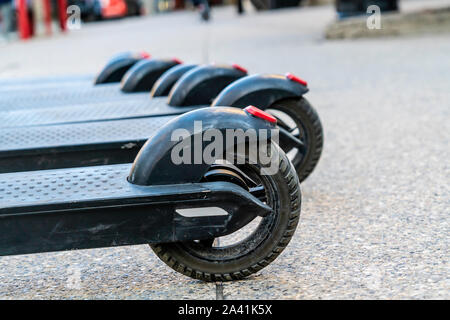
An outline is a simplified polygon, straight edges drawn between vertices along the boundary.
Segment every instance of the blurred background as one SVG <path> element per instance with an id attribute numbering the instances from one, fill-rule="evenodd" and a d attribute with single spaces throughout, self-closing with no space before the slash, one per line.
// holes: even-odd
<path id="1" fill-rule="evenodd" d="M 395 36 L 411 34 L 435 34 L 450 31 L 450 0 L 445 0 L 0 0 L 0 76 L 18 76 L 23 73 L 18 65 L 25 66 L 31 58 L 29 48 L 41 63 L 51 58 L 51 64 L 37 73 L 53 73 L 53 65 L 60 61 L 59 72 L 97 70 L 100 64 L 117 51 L 142 50 L 180 55 L 186 53 L 201 62 L 210 62 L 218 48 L 234 35 L 233 45 L 225 48 L 233 51 L 246 42 L 246 34 L 253 35 L 252 41 L 256 44 L 261 37 L 269 41 L 274 37 L 275 43 L 288 36 L 297 38 L 287 43 L 298 43 L 307 38 L 317 40 Z M 36 74 L 35 65 L 28 66 L 26 74 Z"/>
<path id="2" fill-rule="evenodd" d="M 198 11 L 202 20 L 208 21 L 212 7 L 235 6 L 237 14 L 243 14 L 249 10 L 264 11 L 288 8 L 299 11 L 301 7 L 325 5 L 333 5 L 338 19 L 357 16 L 365 15 L 373 11 L 373 4 L 383 13 L 396 12 L 400 9 L 400 0 L 0 0 L 0 28 L 3 42 L 18 39 L 27 39 L 34 36 L 51 35 L 56 28 L 63 32 L 69 29 L 79 29 L 82 23 L 95 22 L 133 17 L 146 16 L 185 10 Z"/>

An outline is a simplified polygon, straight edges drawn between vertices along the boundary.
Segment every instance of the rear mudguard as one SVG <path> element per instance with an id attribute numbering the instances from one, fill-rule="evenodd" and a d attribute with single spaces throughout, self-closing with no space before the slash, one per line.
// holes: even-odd
<path id="1" fill-rule="evenodd" d="M 141 60 L 149 58 L 149 54 L 145 52 L 137 53 L 126 52 L 117 55 L 110 59 L 108 62 L 97 76 L 94 82 L 95 85 L 107 83 L 120 82 L 125 73 L 134 65 Z"/>
<path id="2" fill-rule="evenodd" d="M 162 74 L 171 68 L 181 63 L 178 59 L 150 59 L 148 60 L 144 60 L 137 63 L 131 68 L 129 69 L 123 77 L 121 84 L 121 90 L 124 92 L 141 92 L 150 91 L 155 83 Z"/>
<path id="3" fill-rule="evenodd" d="M 152 88 L 151 93 L 151 97 L 168 96 L 170 91 L 174 85 L 183 75 L 197 66 L 196 64 L 180 64 L 182 65 L 175 66 L 164 72 L 161 76 L 156 82 Z"/>
<path id="4" fill-rule="evenodd" d="M 282 99 L 300 97 L 310 90 L 305 85 L 293 80 L 289 79 L 288 76 L 276 75 L 251 75 L 234 82 L 221 91 L 217 98 L 213 101 L 212 106 L 222 106 L 243 107 L 252 104 L 261 109 L 266 109 L 274 103 Z"/>
<path id="5" fill-rule="evenodd" d="M 193 69 L 182 76 L 175 84 L 170 92 L 169 97 L 168 104 L 172 106 L 186 106 L 206 104 L 210 104 L 215 97 L 227 86 L 231 83 L 247 75 L 247 72 L 241 68 L 234 65 L 232 66 L 205 65 Z"/>
<path id="6" fill-rule="evenodd" d="M 275 129 L 275 124 L 254 116 L 241 109 L 226 107 L 219 108 L 202 108 L 184 114 L 169 122 L 147 141 L 140 151 L 135 160 L 129 176 L 129 182 L 140 185 L 156 185 L 178 183 L 195 183 L 201 180 L 211 165 L 211 161 L 207 164 L 202 157 L 203 150 L 212 142 L 201 140 L 205 131 L 214 129 L 219 130 L 223 138 L 227 129 L 237 130 L 241 129 L 245 132 L 250 129 L 254 130 L 256 139 L 249 143 L 254 143 L 263 140 L 270 140 L 272 133 L 271 129 Z M 182 150 L 188 154 L 193 164 L 185 163 L 175 164 L 172 157 L 172 151 L 177 145 L 177 151 L 182 146 L 186 146 L 186 142 L 190 142 L 190 147 Z M 224 140 L 222 154 L 230 150 L 230 146 L 227 147 Z M 177 134 L 173 136 L 177 129 L 184 131 L 182 138 Z M 200 159 L 198 159 L 199 152 L 198 146 L 200 146 Z M 238 141 L 234 141 L 233 150 Z"/>

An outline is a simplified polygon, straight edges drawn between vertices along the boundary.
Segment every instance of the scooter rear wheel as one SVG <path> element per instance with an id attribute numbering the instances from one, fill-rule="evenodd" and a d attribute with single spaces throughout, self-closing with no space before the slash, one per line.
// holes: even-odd
<path id="1" fill-rule="evenodd" d="M 300 99 L 294 98 L 286 99 L 278 101 L 265 110 L 270 113 L 278 119 L 278 125 L 289 131 L 298 139 L 302 141 L 304 145 L 304 149 L 298 149 L 292 146 L 283 145 L 280 141 L 280 146 L 292 162 L 297 172 L 300 182 L 302 182 L 313 172 L 319 161 L 322 152 L 323 144 L 323 129 L 318 115 L 316 111 L 306 98 L 302 97 Z"/>
<path id="2" fill-rule="evenodd" d="M 260 220 L 255 229 L 249 235 L 235 243 L 223 246 L 215 246 L 213 239 L 196 241 L 151 245 L 152 249 L 162 261 L 176 271 L 190 277 L 205 281 L 228 281 L 242 279 L 262 269 L 275 260 L 288 244 L 294 233 L 299 220 L 301 199 L 300 186 L 294 167 L 282 150 L 276 144 L 272 146 L 273 156 L 278 157 L 278 169 L 275 175 L 260 175 L 261 165 L 247 163 L 236 168 L 243 174 L 243 179 L 236 177 L 237 170 L 229 170 L 231 179 L 222 178 L 226 181 L 242 184 L 242 181 L 252 181 L 248 186 L 251 193 L 273 208 L 273 212 L 264 218 L 259 217 L 237 232 L 238 233 L 257 220 Z M 220 177 L 226 176 L 226 170 L 222 168 L 213 170 L 220 171 Z M 225 237 L 233 237 L 233 234 Z"/>

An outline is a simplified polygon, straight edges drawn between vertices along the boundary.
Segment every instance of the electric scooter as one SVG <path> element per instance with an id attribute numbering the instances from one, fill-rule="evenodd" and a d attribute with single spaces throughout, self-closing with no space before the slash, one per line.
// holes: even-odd
<path id="1" fill-rule="evenodd" d="M 0 147 L 0 172 L 39 170 L 84 165 L 95 165 L 131 162 L 145 141 L 162 125 L 176 115 L 209 105 L 203 102 L 212 100 L 217 93 L 217 88 L 226 85 L 224 80 L 229 81 L 231 74 L 240 79 L 232 83 L 219 93 L 212 106 L 231 105 L 235 107 L 243 107 L 250 104 L 258 104 L 277 118 L 280 131 L 280 145 L 291 159 L 302 182 L 313 171 L 320 157 L 323 140 L 322 129 L 319 118 L 314 109 L 303 96 L 308 90 L 304 82 L 294 76 L 258 75 L 243 77 L 243 72 L 232 67 L 205 66 L 194 69 L 183 75 L 173 87 L 167 103 L 161 98 L 153 98 L 142 107 L 133 102 L 127 104 L 121 102 L 114 106 L 109 103 L 102 107 L 98 105 L 94 108 L 79 107 L 59 110 L 44 110 L 37 112 L 23 112 L 1 113 L 0 120 L 4 127 L 0 129 L 0 139 L 5 142 Z M 164 86 L 162 81 L 154 88 L 153 94 Z"/>
<path id="2" fill-rule="evenodd" d="M 154 66 L 154 72 L 147 69 L 145 74 L 153 76 L 147 78 L 146 82 L 149 87 L 153 89 L 150 97 L 148 93 L 142 94 L 134 94 L 129 99 L 116 99 L 83 104 L 78 101 L 82 100 L 69 94 L 65 96 L 65 102 L 72 103 L 63 107 L 56 107 L 60 102 L 52 100 L 35 101 L 32 109 L 4 112 L 0 112 L 0 127 L 8 127 L 38 125 L 73 123 L 88 121 L 99 121 L 121 119 L 127 119 L 143 117 L 155 117 L 167 115 L 177 115 L 196 108 L 208 106 L 221 90 L 234 81 L 247 75 L 245 70 L 234 65 L 230 66 L 209 65 L 193 67 L 187 70 L 186 66 L 182 65 L 168 69 L 162 78 L 159 74 L 161 61 L 151 60 L 145 62 Z M 84 95 L 88 96 L 90 92 L 98 93 L 97 88 L 88 88 L 85 92 L 79 91 L 75 93 L 77 97 Z M 137 79 L 135 83 L 142 82 L 142 77 L 138 74 L 140 70 L 132 72 L 127 79 Z M 173 92 L 169 101 L 166 96 L 168 92 L 173 86 Z M 110 98 L 118 96 L 110 94 Z M 50 107 L 44 108 L 49 103 Z M 157 76 L 152 74 L 157 72 Z"/>
<path id="3" fill-rule="evenodd" d="M 225 281 L 241 279 L 269 265 L 286 247 L 293 235 L 299 220 L 301 196 L 299 182 L 295 170 L 285 154 L 271 139 L 276 119 L 255 107 L 240 109 L 228 107 L 202 108 L 184 114 L 163 125 L 145 144 L 132 165 L 126 164 L 0 174 L 0 255 L 12 255 L 141 244 L 149 244 L 158 257 L 176 271 L 193 278 L 208 281 Z M 206 137 L 212 129 L 217 137 L 224 137 L 231 131 L 254 132 L 253 138 L 238 140 L 233 139 L 231 144 L 216 145 L 208 161 L 203 157 L 193 165 L 190 161 L 174 162 L 174 149 L 183 150 L 183 158 L 193 159 L 210 149 L 213 142 Z M 252 158 L 252 150 L 265 153 L 270 161 L 263 161 L 261 157 Z M 173 140 L 174 132 L 181 129 L 184 134 Z"/>
<path id="4" fill-rule="evenodd" d="M 175 66 L 180 66 L 177 70 L 178 77 L 195 67 L 193 64 L 183 65 L 181 61 L 177 59 L 143 59 L 132 66 L 124 75 L 120 83 L 107 83 L 93 86 L 87 83 L 80 85 L 75 85 L 71 82 L 67 84 L 44 88 L 40 85 L 21 90 L 11 90 L 4 92 L 0 95 L 0 111 L 7 111 L 22 110 L 69 106 L 90 103 L 103 103 L 111 101 L 124 100 L 130 101 L 132 99 L 138 100 L 148 98 L 147 93 L 152 89 L 153 85 L 160 77 L 165 72 Z"/>

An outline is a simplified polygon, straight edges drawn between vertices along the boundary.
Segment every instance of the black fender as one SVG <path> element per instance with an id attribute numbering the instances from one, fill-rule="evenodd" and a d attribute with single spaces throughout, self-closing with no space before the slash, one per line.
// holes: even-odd
<path id="1" fill-rule="evenodd" d="M 183 75 L 197 66 L 196 64 L 181 64 L 171 68 L 162 74 L 153 86 L 151 92 L 151 97 L 169 96 L 168 95 L 173 86 Z"/>
<path id="2" fill-rule="evenodd" d="M 206 130 L 215 129 L 219 130 L 224 137 L 226 129 L 241 129 L 245 131 L 253 128 L 256 132 L 256 141 L 263 139 L 268 141 L 271 137 L 272 129 L 276 128 L 274 123 L 253 115 L 249 112 L 238 108 L 223 107 L 213 108 L 208 107 L 192 111 L 179 116 L 166 124 L 144 144 L 134 162 L 128 179 L 131 183 L 139 185 L 153 185 L 183 183 L 195 183 L 201 180 L 211 165 L 201 159 L 192 164 L 175 164 L 171 157 L 174 147 L 184 142 L 191 142 L 191 146 L 200 144 L 202 155 L 204 148 L 212 142 L 202 140 L 203 135 Z M 188 154 L 193 163 L 195 147 L 182 150 Z M 173 136 L 176 130 L 184 130 L 183 137 Z M 260 133 L 260 129 L 266 129 L 264 137 Z M 201 143 L 195 144 L 196 138 L 200 138 Z M 224 141 L 223 146 L 225 153 L 226 145 Z M 201 128 L 197 127 L 201 120 Z"/>
<path id="3" fill-rule="evenodd" d="M 310 90 L 306 87 L 307 83 L 291 74 L 284 75 L 251 75 L 234 82 L 221 91 L 215 100 L 213 101 L 212 106 L 221 106 L 244 107 L 252 104 L 263 110 L 267 108 L 277 101 L 282 99 L 300 97 Z"/>
<path id="4" fill-rule="evenodd" d="M 144 59 L 148 59 L 150 56 L 147 52 L 135 53 L 129 52 L 125 52 L 116 55 L 112 57 L 99 73 L 95 79 L 94 82 L 95 85 L 101 84 L 108 83 L 120 82 L 125 73 L 134 65 L 138 62 Z"/>
<path id="5" fill-rule="evenodd" d="M 227 66 L 209 65 L 204 65 L 193 69 L 182 76 L 175 84 L 169 94 L 168 104 L 172 106 L 184 106 L 205 105 L 209 105 L 219 92 L 234 81 L 247 75 L 246 70 L 236 65 Z"/>
<path id="6" fill-rule="evenodd" d="M 121 90 L 124 92 L 141 92 L 150 91 L 155 83 L 161 75 L 169 69 L 177 65 L 181 64 L 181 61 L 174 59 L 151 59 L 147 60 L 144 60 L 137 63 L 131 68 L 129 69 L 123 77 L 121 84 Z"/>

